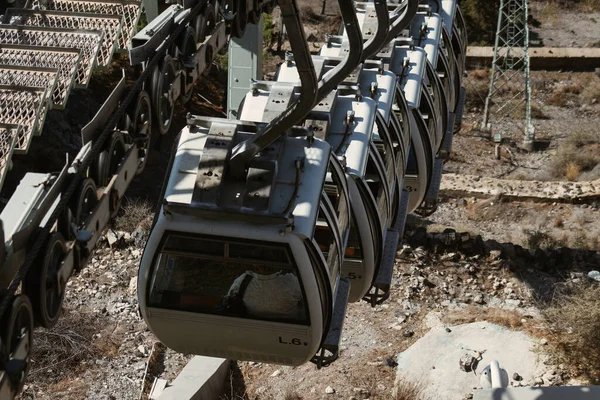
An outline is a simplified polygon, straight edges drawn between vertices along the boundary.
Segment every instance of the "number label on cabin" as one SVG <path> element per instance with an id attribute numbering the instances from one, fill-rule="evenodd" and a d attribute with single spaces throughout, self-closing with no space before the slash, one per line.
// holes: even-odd
<path id="1" fill-rule="evenodd" d="M 290 345 L 298 346 L 302 345 L 306 346 L 309 344 L 306 342 L 302 342 L 302 340 L 298 338 L 285 339 L 280 336 L 278 338 L 279 344 Z"/>

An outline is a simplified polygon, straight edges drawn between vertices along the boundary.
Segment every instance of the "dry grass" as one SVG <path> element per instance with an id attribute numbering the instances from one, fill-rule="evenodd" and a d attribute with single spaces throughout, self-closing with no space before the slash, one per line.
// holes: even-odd
<path id="1" fill-rule="evenodd" d="M 424 395 L 424 391 L 425 387 L 422 383 L 410 381 L 405 379 L 400 378 L 396 380 L 394 390 L 392 394 L 392 400 L 427 400 L 430 398 Z"/>
<path id="2" fill-rule="evenodd" d="M 557 216 L 554 221 L 554 222 L 553 226 L 556 228 L 562 228 L 564 225 L 564 218 L 561 216 Z"/>
<path id="3" fill-rule="evenodd" d="M 600 285 L 586 283 L 569 287 L 561 288 L 555 295 L 549 306 L 543 310 L 551 336 L 549 343 L 556 351 L 556 356 L 573 368 L 574 375 L 583 375 L 596 384 L 600 382 Z"/>
<path id="4" fill-rule="evenodd" d="M 535 249 L 539 248 L 544 249 L 551 249 L 561 247 L 565 247 L 566 243 L 562 240 L 557 239 L 545 230 L 541 228 L 529 229 L 523 227 L 524 243 L 523 241 L 524 246 L 531 249 Z"/>
<path id="5" fill-rule="evenodd" d="M 567 100 L 565 96 L 560 93 L 556 91 L 554 91 L 548 98 L 546 101 L 546 104 L 553 106 L 559 107 L 563 107 L 567 106 Z"/>
<path id="6" fill-rule="evenodd" d="M 145 224 L 144 228 L 148 230 L 151 224 L 151 219 L 154 213 L 154 210 L 151 204 L 147 200 L 138 200 L 131 202 L 128 201 L 122 208 L 122 210 L 116 218 L 115 221 L 115 229 L 121 231 L 128 232 L 132 232 L 141 224 Z"/>
<path id="7" fill-rule="evenodd" d="M 52 393 L 55 398 L 74 399 L 85 398 L 89 383 L 82 380 L 85 372 L 89 369 L 97 368 L 95 361 L 99 359 L 109 359 L 118 355 L 118 350 L 123 339 L 122 335 L 114 333 L 114 326 L 109 326 L 96 315 L 92 313 L 76 312 L 66 310 L 52 330 L 38 329 L 34 331 L 34 343 L 28 382 L 30 390 L 23 393 L 22 399 L 36 398 L 36 392 Z"/>
<path id="8" fill-rule="evenodd" d="M 560 6 L 557 1 L 549 1 L 542 5 L 541 5 L 538 16 L 539 20 L 543 23 L 551 23 L 557 21 L 560 14 Z"/>
<path id="9" fill-rule="evenodd" d="M 492 221 L 503 218 L 506 214 L 507 206 L 500 196 L 494 196 L 493 198 L 480 200 L 473 203 L 469 203 L 467 206 L 466 215 L 469 220 L 478 221 Z"/>
<path id="10" fill-rule="evenodd" d="M 585 87 L 581 93 L 581 97 L 586 101 L 590 103 L 600 101 L 600 78 L 596 77 L 596 79 L 594 79 Z"/>
<path id="11" fill-rule="evenodd" d="M 466 90 L 466 107 L 483 107 L 489 90 L 490 76 L 490 71 L 486 69 L 478 69 L 470 72 L 464 82 Z"/>
<path id="12" fill-rule="evenodd" d="M 470 306 L 463 309 L 451 312 L 443 318 L 443 322 L 449 325 L 456 325 L 484 321 L 498 325 L 508 329 L 523 331 L 533 336 L 543 337 L 547 334 L 544 326 L 523 318 L 521 314 L 515 310 L 501 309 L 497 308 Z"/>
<path id="13" fill-rule="evenodd" d="M 568 181 L 575 181 L 579 175 L 581 171 L 581 167 L 577 164 L 573 163 L 568 163 L 565 172 L 565 176 Z"/>
<path id="14" fill-rule="evenodd" d="M 551 170 L 554 176 L 560 178 L 565 178 L 569 180 L 577 180 L 582 172 L 591 171 L 600 163 L 600 134 L 593 134 L 576 132 L 570 135 L 566 142 L 561 144 L 556 157 L 551 167 Z"/>

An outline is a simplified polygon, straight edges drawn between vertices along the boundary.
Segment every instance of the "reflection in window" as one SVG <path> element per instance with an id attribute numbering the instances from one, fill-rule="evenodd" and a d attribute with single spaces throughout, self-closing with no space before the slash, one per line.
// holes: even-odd
<path id="1" fill-rule="evenodd" d="M 227 240 L 210 240 L 191 238 L 180 236 L 170 236 L 157 258 L 148 303 L 151 307 L 263 320 L 302 324 L 308 324 L 308 315 L 297 269 L 291 261 L 289 249 L 284 245 L 273 245 L 255 244 L 251 242 L 235 242 Z M 198 245 L 210 242 L 211 246 L 203 247 Z"/>

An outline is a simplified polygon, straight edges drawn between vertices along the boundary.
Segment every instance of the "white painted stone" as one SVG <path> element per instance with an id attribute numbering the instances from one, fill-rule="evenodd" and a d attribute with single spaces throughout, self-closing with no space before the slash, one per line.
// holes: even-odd
<path id="1" fill-rule="evenodd" d="M 425 397 L 444 399 L 459 399 L 479 385 L 479 373 L 493 360 L 497 360 L 510 376 L 516 371 L 526 380 L 532 380 L 543 373 L 548 368 L 543 364 L 544 358 L 533 351 L 535 346 L 534 341 L 523 332 L 511 331 L 487 322 L 478 322 L 451 327 L 451 333 L 440 327 L 435 327 L 404 352 L 399 354 L 397 358 L 398 363 L 397 372 L 398 379 L 411 380 L 421 383 L 425 388 Z M 459 369 L 459 359 L 467 353 L 478 356 L 478 352 L 482 352 L 477 368 L 477 374 L 464 372 Z"/>

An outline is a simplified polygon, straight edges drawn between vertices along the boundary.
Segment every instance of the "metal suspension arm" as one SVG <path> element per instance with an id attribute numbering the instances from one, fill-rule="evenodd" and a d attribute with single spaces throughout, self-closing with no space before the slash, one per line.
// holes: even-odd
<path id="1" fill-rule="evenodd" d="M 398 36 L 405 28 L 409 26 L 412 21 L 418 10 L 419 4 L 419 0 L 406 0 L 406 4 L 402 13 L 400 15 L 399 12 L 400 7 L 394 12 L 395 14 L 389 19 L 393 21 L 389 30 L 385 43 L 389 42 Z"/>
<path id="2" fill-rule="evenodd" d="M 390 18 L 386 0 L 374 0 L 374 7 L 377 19 L 377 29 L 374 35 L 366 42 L 363 50 L 362 59 L 363 61 L 371 57 L 378 52 L 385 43 L 388 36 Z"/>
<path id="3" fill-rule="evenodd" d="M 231 175 L 241 177 L 245 175 L 245 171 L 251 159 L 263 149 L 276 140 L 310 111 L 315 103 L 318 91 L 317 78 L 300 17 L 298 6 L 296 0 L 278 0 L 279 4 L 296 64 L 301 84 L 301 95 L 297 100 L 292 102 L 284 112 L 267 124 L 265 128 L 251 138 L 240 143 L 233 148 L 229 163 L 229 170 Z"/>
<path id="4" fill-rule="evenodd" d="M 363 46 L 363 37 L 358 22 L 353 0 L 339 0 L 339 5 L 345 29 L 349 43 L 349 52 L 346 58 L 326 74 L 324 75 L 319 83 L 317 102 L 321 100 L 325 97 L 341 83 L 358 65 L 364 59 Z M 378 0 L 385 2 L 386 0 Z"/>

